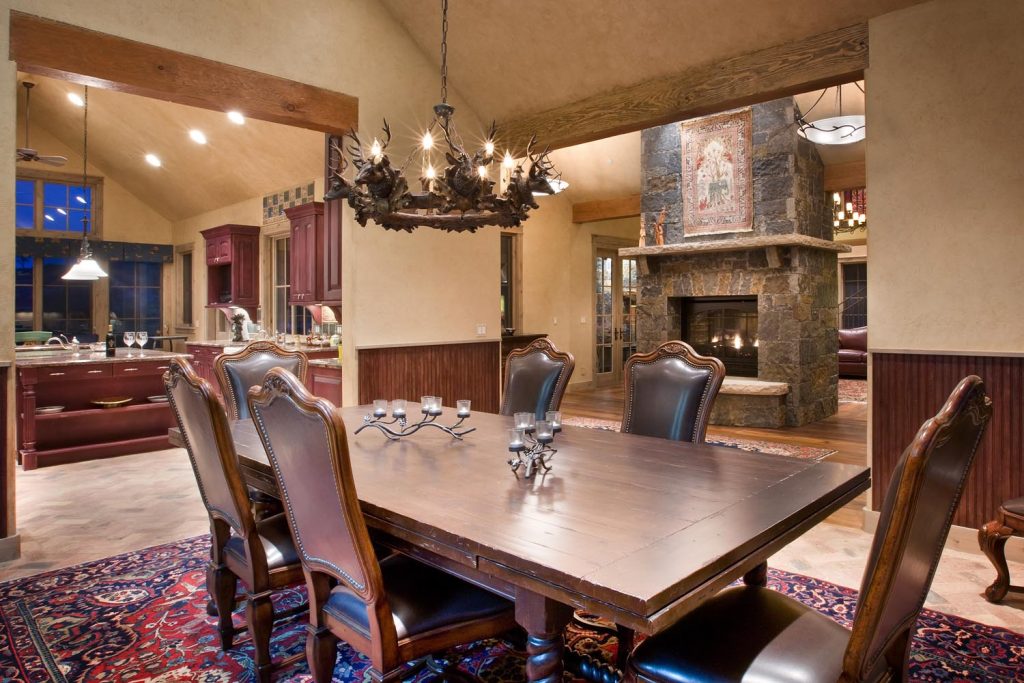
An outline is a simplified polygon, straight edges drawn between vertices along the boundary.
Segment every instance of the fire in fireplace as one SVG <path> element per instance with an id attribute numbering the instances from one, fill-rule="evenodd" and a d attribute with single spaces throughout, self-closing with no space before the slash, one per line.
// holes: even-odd
<path id="1" fill-rule="evenodd" d="M 723 361 L 728 375 L 758 377 L 758 317 L 756 296 L 737 297 L 723 296 L 719 297 L 688 297 L 683 299 L 682 312 L 682 339 L 691 345 L 699 354 L 714 356 Z"/>

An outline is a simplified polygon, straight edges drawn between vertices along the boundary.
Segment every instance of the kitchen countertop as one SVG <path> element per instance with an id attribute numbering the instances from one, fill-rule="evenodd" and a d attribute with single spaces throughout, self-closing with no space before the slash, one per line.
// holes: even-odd
<path id="1" fill-rule="evenodd" d="M 69 351 L 27 351 L 19 352 L 15 360 L 16 367 L 21 368 L 29 367 L 62 366 L 85 364 L 116 363 L 130 363 L 144 361 L 150 361 L 169 360 L 173 358 L 191 358 L 190 354 L 185 354 L 154 350 L 133 350 L 129 356 L 126 348 L 118 348 L 114 357 L 107 357 L 104 352 L 82 352 L 76 357 Z"/>
<path id="2" fill-rule="evenodd" d="M 242 348 L 256 340 L 238 342 L 234 342 L 227 340 L 210 340 L 206 341 L 185 341 L 186 346 L 194 346 L 214 348 Z M 305 353 L 313 352 L 334 351 L 336 354 L 336 348 L 332 349 L 329 345 L 322 346 L 302 344 L 296 344 L 292 345 L 286 344 L 281 347 L 289 351 L 301 351 Z"/>
<path id="3" fill-rule="evenodd" d="M 312 366 L 328 368 L 333 368 L 342 369 L 342 363 L 336 358 L 323 358 L 321 359 L 309 359 L 309 365 Z"/>

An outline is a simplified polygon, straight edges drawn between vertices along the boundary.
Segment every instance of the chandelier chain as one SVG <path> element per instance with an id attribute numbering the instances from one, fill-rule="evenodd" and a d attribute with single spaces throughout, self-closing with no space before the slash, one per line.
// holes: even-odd
<path id="1" fill-rule="evenodd" d="M 441 99 L 442 103 L 447 104 L 448 91 L 447 90 L 447 43 L 448 21 L 448 0 L 442 0 L 442 10 L 441 45 L 440 53 L 441 59 Z"/>
<path id="2" fill-rule="evenodd" d="M 83 163 L 82 192 L 85 193 L 87 188 L 88 138 L 88 86 L 84 86 L 83 109 Z M 83 225 L 83 237 L 87 239 L 87 234 L 88 228 L 87 224 L 88 218 L 88 209 L 82 219 Z"/>

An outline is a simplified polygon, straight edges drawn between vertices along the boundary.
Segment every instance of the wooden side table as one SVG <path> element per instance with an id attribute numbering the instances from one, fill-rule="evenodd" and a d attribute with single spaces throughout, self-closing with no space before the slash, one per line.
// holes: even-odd
<path id="1" fill-rule="evenodd" d="M 1010 536 L 1024 536 L 1024 496 L 1004 502 L 999 508 L 996 519 L 987 523 L 979 529 L 979 544 L 981 549 L 993 564 L 997 573 L 996 579 L 985 591 L 985 596 L 988 601 L 995 603 L 1000 602 L 1008 592 L 1024 593 L 1024 587 L 1011 585 L 1005 554 L 1005 544 Z"/>

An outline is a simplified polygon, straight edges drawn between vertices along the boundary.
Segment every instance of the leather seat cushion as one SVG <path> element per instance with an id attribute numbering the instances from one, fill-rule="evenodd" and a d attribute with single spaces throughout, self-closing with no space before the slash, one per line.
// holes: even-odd
<path id="1" fill-rule="evenodd" d="M 771 589 L 742 586 L 726 590 L 702 605 L 664 632 L 643 642 L 632 654 L 630 661 L 634 670 L 654 680 L 676 683 L 723 683 L 727 681 L 771 681 L 779 683 L 803 683 L 838 680 L 850 632 L 829 618 Z"/>
<path id="2" fill-rule="evenodd" d="M 381 561 L 383 579 L 399 639 L 411 637 L 451 625 L 476 619 L 495 616 L 513 608 L 513 604 L 503 598 L 401 554 L 396 554 Z M 339 586 L 333 590 L 324 607 L 325 615 L 369 634 L 368 614 L 365 603 L 347 588 Z"/>
<path id="3" fill-rule="evenodd" d="M 284 513 L 280 513 L 257 522 L 257 528 L 267 559 L 268 568 L 272 570 L 290 565 L 298 564 L 299 560 Z M 225 550 L 243 564 L 246 564 L 244 544 L 241 537 L 233 535 L 225 545 Z"/>
<path id="4" fill-rule="evenodd" d="M 838 354 L 840 362 L 860 362 L 867 363 L 867 352 L 849 349 L 839 349 Z"/>
<path id="5" fill-rule="evenodd" d="M 1024 517 L 1024 497 L 1021 497 L 1013 499 L 1003 502 L 1002 507 L 1007 511 L 1015 515 Z"/>

